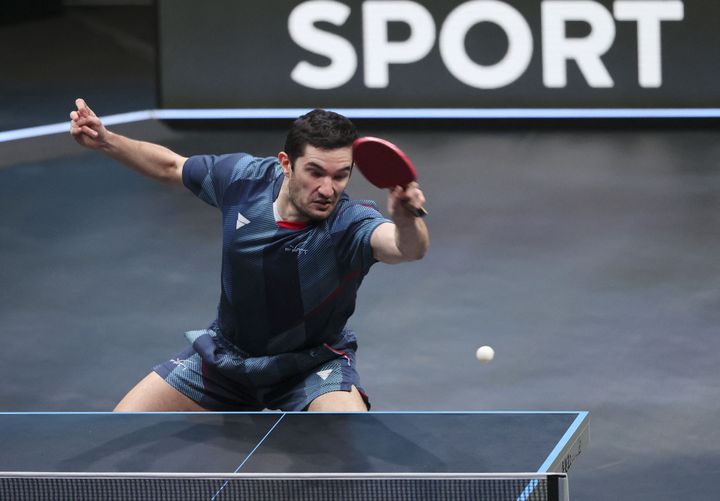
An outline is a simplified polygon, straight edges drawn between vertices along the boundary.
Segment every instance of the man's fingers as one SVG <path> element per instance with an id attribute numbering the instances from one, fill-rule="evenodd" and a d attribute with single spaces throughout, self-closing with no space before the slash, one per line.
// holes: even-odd
<path id="1" fill-rule="evenodd" d="M 81 126 L 84 125 L 95 126 L 99 126 L 101 122 L 100 121 L 97 117 L 93 116 L 79 116 L 78 118 L 74 120 L 74 122 Z"/>
<path id="2" fill-rule="evenodd" d="M 414 182 L 405 187 L 397 186 L 391 190 L 391 197 L 398 203 L 412 212 L 417 212 L 422 209 L 426 201 L 423 192 L 419 189 L 419 185 L 415 182 Z"/>
<path id="3" fill-rule="evenodd" d="M 99 138 L 100 133 L 97 129 L 102 128 L 102 123 L 87 105 L 83 98 L 76 98 L 75 103 L 77 110 L 70 111 L 70 134 L 80 143 L 86 145 L 88 144 L 81 138 L 85 137 L 94 140 Z"/>
<path id="4" fill-rule="evenodd" d="M 87 135 L 92 138 L 98 138 L 100 134 L 101 124 L 100 120 L 96 117 L 84 117 L 80 116 L 75 119 L 71 120 L 71 132 L 73 128 L 77 128 L 81 131 Z"/>
<path id="5" fill-rule="evenodd" d="M 99 135 L 99 133 L 91 128 L 85 125 L 79 125 L 77 122 L 73 121 L 71 122 L 70 133 L 71 135 L 77 137 L 81 135 L 86 135 L 92 138 L 97 138 Z"/>
<path id="6" fill-rule="evenodd" d="M 94 130 L 87 126 L 82 126 L 81 128 L 82 132 L 88 135 L 93 138 L 97 138 L 99 136 L 98 132 Z"/>
<path id="7" fill-rule="evenodd" d="M 424 203 L 424 198 L 422 192 L 419 188 L 418 182 L 413 182 L 404 187 L 400 186 L 394 187 L 391 191 L 391 195 L 404 202 L 411 200 L 415 198 L 421 198 Z"/>
<path id="8" fill-rule="evenodd" d="M 95 116 L 95 114 L 87 105 L 83 98 L 77 98 L 75 102 L 76 106 L 78 109 L 79 114 L 82 116 Z"/>
<path id="9" fill-rule="evenodd" d="M 412 214 L 416 217 L 424 217 L 428 213 L 423 207 L 425 203 L 425 198 L 423 192 L 421 191 L 417 182 L 414 181 L 405 186 L 395 186 L 389 190 L 388 207 L 393 217 L 398 214 L 397 210 L 401 208 L 404 213 Z"/>

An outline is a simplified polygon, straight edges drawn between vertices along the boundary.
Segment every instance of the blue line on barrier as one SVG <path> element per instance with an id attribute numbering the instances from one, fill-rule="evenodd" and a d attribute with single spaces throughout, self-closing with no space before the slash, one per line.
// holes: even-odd
<path id="1" fill-rule="evenodd" d="M 564 119 L 607 118 L 720 118 L 720 108 L 538 108 L 499 108 L 495 109 L 479 108 L 328 108 L 351 119 L 364 118 L 400 118 L 419 119 L 446 118 L 451 119 L 466 118 L 489 119 L 551 119 L 560 118 Z M 294 118 L 307 112 L 307 108 L 240 108 L 236 109 L 161 109 L 154 112 L 155 118 L 172 120 L 177 119 L 193 120 L 198 119 L 251 119 Z"/>
<path id="2" fill-rule="evenodd" d="M 495 109 L 473 108 L 329 108 L 352 119 L 510 119 L 624 119 L 720 118 L 720 108 L 547 108 L 519 108 Z M 153 119 L 170 120 L 262 119 L 292 119 L 307 112 L 309 108 L 248 108 L 244 109 L 164 109 L 139 111 L 101 117 L 105 125 L 112 125 Z M 16 140 L 69 132 L 69 121 L 65 122 L 0 132 L 0 143 Z"/>
<path id="3" fill-rule="evenodd" d="M 70 120 L 59 123 L 19 129 L 0 132 L 0 143 L 16 140 L 25 139 L 63 133 L 69 133 Z M 113 125 L 125 123 L 130 123 L 152 119 L 154 112 L 153 110 L 138 111 L 105 116 L 101 117 L 104 125 Z"/>

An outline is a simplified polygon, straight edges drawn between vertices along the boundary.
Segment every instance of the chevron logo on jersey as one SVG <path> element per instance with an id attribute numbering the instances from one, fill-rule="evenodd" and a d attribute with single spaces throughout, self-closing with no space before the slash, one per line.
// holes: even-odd
<path id="1" fill-rule="evenodd" d="M 238 213 L 236 224 L 236 230 L 250 223 L 250 221 L 240 213 Z"/>
<path id="2" fill-rule="evenodd" d="M 328 370 L 323 370 L 316 373 L 318 375 L 324 380 L 326 380 L 328 376 L 332 373 L 332 369 L 326 369 Z"/>

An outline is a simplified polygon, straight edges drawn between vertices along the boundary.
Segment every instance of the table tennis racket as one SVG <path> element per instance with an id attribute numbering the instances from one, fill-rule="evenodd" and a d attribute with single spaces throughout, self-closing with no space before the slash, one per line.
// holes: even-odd
<path id="1" fill-rule="evenodd" d="M 393 188 L 397 186 L 405 186 L 418 178 L 415 168 L 410 160 L 402 150 L 392 143 L 386 140 L 374 137 L 362 137 L 355 140 L 352 147 L 354 162 L 367 180 L 378 188 Z M 423 208 L 414 210 L 417 217 L 424 217 L 428 212 Z"/>

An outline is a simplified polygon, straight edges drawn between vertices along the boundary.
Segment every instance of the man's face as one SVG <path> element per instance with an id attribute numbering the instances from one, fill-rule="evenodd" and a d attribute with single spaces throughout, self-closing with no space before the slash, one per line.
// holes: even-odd
<path id="1" fill-rule="evenodd" d="M 350 178 L 352 167 L 352 150 L 351 146 L 329 150 L 307 145 L 303 155 L 296 159 L 292 168 L 286 155 L 281 153 L 281 163 L 288 179 L 288 186 L 290 202 L 299 213 L 310 220 L 324 220 L 332 213 Z"/>

